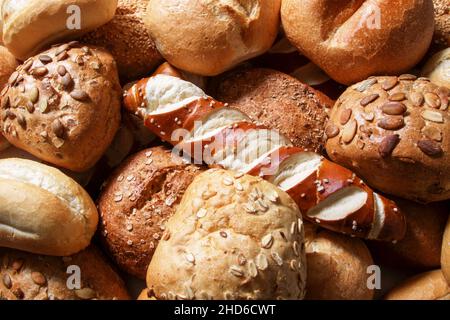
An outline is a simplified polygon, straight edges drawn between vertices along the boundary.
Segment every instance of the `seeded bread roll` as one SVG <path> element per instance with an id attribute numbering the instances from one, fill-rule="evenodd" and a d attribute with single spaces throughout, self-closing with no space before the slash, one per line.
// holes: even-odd
<path id="1" fill-rule="evenodd" d="M 441 259 L 441 263 L 442 271 L 449 284 L 450 284 L 450 216 L 444 233 L 442 245 Z"/>
<path id="2" fill-rule="evenodd" d="M 435 25 L 434 42 L 438 45 L 444 47 L 450 47 L 450 5 L 448 0 L 433 0 L 434 5 L 435 19 Z"/>
<path id="3" fill-rule="evenodd" d="M 130 299 L 124 284 L 122 280 L 97 248 L 91 246 L 77 254 L 67 257 L 54 257 L 37 255 L 0 247 L 0 299 L 13 300 L 109 300 L 115 299 L 126 300 Z M 79 272 L 80 280 L 79 287 L 69 288 L 68 285 L 77 285 L 77 272 Z"/>
<path id="4" fill-rule="evenodd" d="M 137 79 L 147 74 L 162 61 L 162 59 L 142 20 L 146 10 L 149 0 L 119 0 L 117 9 L 114 18 L 109 22 L 103 26 L 83 36 L 80 41 L 104 47 L 108 49 L 114 57 L 117 63 L 120 76 L 124 82 Z"/>
<path id="5" fill-rule="evenodd" d="M 147 272 L 147 284 L 150 294 L 158 299 L 269 299 L 302 299 L 305 293 L 306 268 L 303 224 L 298 207 L 287 194 L 262 179 L 218 169 L 212 169 L 196 177 L 187 190 L 176 212 L 166 225 L 166 230 L 156 250 Z M 249 210 L 249 206 L 258 210 Z"/>
<path id="6" fill-rule="evenodd" d="M 442 270 L 434 270 L 417 275 L 405 281 L 397 287 L 392 290 L 385 296 L 385 300 L 450 300 L 450 287 L 446 282 L 441 271 Z"/>
<path id="7" fill-rule="evenodd" d="M 332 160 L 351 169 L 365 180 L 371 186 L 383 192 L 419 202 L 429 202 L 445 200 L 450 198 L 450 125 L 449 103 L 450 89 L 432 84 L 427 78 L 420 78 L 410 75 L 402 75 L 398 77 L 372 77 L 347 89 L 345 93 L 338 99 L 330 115 L 330 122 L 326 129 L 327 137 L 326 150 Z"/>
<path id="8" fill-rule="evenodd" d="M 416 65 L 426 53 L 432 40 L 434 28 L 434 13 L 432 0 L 379 0 L 375 1 L 363 0 L 342 0 L 338 1 L 320 0 L 282 0 L 281 15 L 283 27 L 287 37 L 297 48 L 336 81 L 345 84 L 352 84 L 360 81 L 372 75 L 395 75 L 407 71 Z"/>
<path id="9" fill-rule="evenodd" d="M 180 157 L 171 154 L 171 150 L 161 147 L 154 147 L 140 152 L 130 157 L 114 172 L 100 195 L 98 208 L 100 213 L 101 221 L 99 230 L 102 242 L 110 255 L 119 266 L 125 271 L 140 278 L 145 279 L 147 268 L 156 247 L 164 231 L 166 222 L 174 213 L 186 189 L 200 171 L 199 167 L 184 163 Z"/>
<path id="10" fill-rule="evenodd" d="M 234 72 L 218 79 L 219 84 L 212 94 L 216 99 L 230 104 L 230 107 L 236 108 L 243 112 L 256 122 L 278 130 L 293 142 L 295 146 L 302 147 L 311 151 L 320 152 L 324 147 L 324 130 L 328 117 L 328 113 L 334 102 L 323 94 L 315 90 L 292 77 L 274 70 L 258 68 Z"/>
<path id="11" fill-rule="evenodd" d="M 381 264 L 388 265 L 396 267 L 428 270 L 441 267 L 441 249 L 446 222 L 450 212 L 450 203 L 446 202 L 441 202 L 424 205 L 410 201 L 396 198 L 395 201 L 406 216 L 406 234 L 404 238 L 394 243 L 386 242 L 371 242 L 369 247 L 374 256 L 375 260 Z"/>
<path id="12" fill-rule="evenodd" d="M 429 78 L 432 82 L 438 85 L 450 88 L 450 48 L 441 51 L 437 53 L 429 60 L 425 66 L 422 71 L 422 75 Z"/>
<path id="13" fill-rule="evenodd" d="M 161 54 L 168 62 L 181 69 L 196 74 L 208 76 L 219 74 L 246 60 L 259 55 L 268 50 L 275 39 L 279 29 L 279 20 L 280 0 L 200 0 L 196 1 L 184 0 L 167 0 L 163 1 L 150 1 L 147 10 L 144 21 Z"/>
<path id="14" fill-rule="evenodd" d="M 310 300 L 368 300 L 373 299 L 374 291 L 368 288 L 367 283 L 368 277 L 367 268 L 374 264 L 370 253 L 363 241 L 359 239 L 347 237 L 333 232 L 322 229 L 308 223 L 305 227 L 306 254 L 307 268 L 307 278 L 306 295 L 305 299 Z"/>
<path id="15" fill-rule="evenodd" d="M 18 65 L 18 63 L 14 56 L 4 47 L 0 45 L 0 88 L 3 89 L 4 85 L 6 85 L 10 76 L 14 72 Z"/>
<path id="16" fill-rule="evenodd" d="M 14 145 L 52 164 L 75 171 L 81 172 L 93 167 L 111 143 L 120 125 L 120 105 L 121 91 L 115 62 L 110 54 L 102 49 L 90 46 L 82 46 L 75 42 L 58 46 L 28 60 L 11 75 L 7 86 L 2 92 L 2 102 L 0 112 L 0 121 L 5 137 Z"/>
<path id="17" fill-rule="evenodd" d="M 65 41 L 73 39 L 98 27 L 106 23 L 113 18 L 117 5 L 117 0 L 3 0 L 2 12 L 3 24 L 3 42 L 13 55 L 22 61 L 44 49 L 48 46 L 59 41 Z"/>

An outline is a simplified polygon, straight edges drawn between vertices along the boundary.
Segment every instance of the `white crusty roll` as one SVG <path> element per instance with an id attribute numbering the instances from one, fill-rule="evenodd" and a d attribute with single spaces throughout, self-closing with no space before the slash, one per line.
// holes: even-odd
<path id="1" fill-rule="evenodd" d="M 166 230 L 154 254 L 147 272 L 147 284 L 150 295 L 160 299 L 212 299 L 216 300 L 231 299 L 241 300 L 246 299 L 258 300 L 265 299 L 302 299 L 305 293 L 306 267 L 304 244 L 304 230 L 300 212 L 294 201 L 284 192 L 267 182 L 259 178 L 220 169 L 211 169 L 197 176 L 187 190 L 176 212 L 166 224 Z"/>
<path id="2" fill-rule="evenodd" d="M 200 0 L 196 1 L 186 0 L 166 0 L 164 1 L 150 1 L 144 21 L 158 49 L 165 59 L 180 69 L 197 74 L 210 76 L 219 74 L 241 62 L 261 54 L 269 49 L 274 41 L 279 29 L 279 20 L 280 0 Z"/>
<path id="3" fill-rule="evenodd" d="M 341 83 L 350 84 L 360 81 L 372 75 L 391 74 L 398 74 L 407 71 L 418 63 L 427 51 L 432 39 L 434 28 L 434 13 L 432 0 L 341 0 L 337 1 L 323 0 L 283 0 L 281 8 L 282 23 L 287 37 L 297 48 L 335 80 Z"/>
<path id="4" fill-rule="evenodd" d="M 62 41 L 73 39 L 98 27 L 106 23 L 113 18 L 119 0 L 4 0 L 2 8 L 3 32 L 3 41 L 5 45 L 18 59 L 23 60 L 37 53 L 51 44 Z"/>
<path id="5" fill-rule="evenodd" d="M 251 122 L 247 115 L 207 96 L 201 89 L 190 83 L 174 77 L 165 75 L 157 75 L 140 81 L 126 92 L 124 104 L 129 110 L 143 118 L 147 127 L 162 139 L 171 143 L 183 152 L 201 163 L 201 159 L 211 166 L 218 166 L 235 171 L 263 177 L 291 195 L 302 211 L 304 218 L 320 224 L 325 228 L 366 238 L 391 241 L 401 239 L 405 232 L 405 220 L 395 203 L 373 192 L 363 181 L 350 171 L 329 161 L 318 154 L 293 147 L 291 141 L 277 131 Z"/>
<path id="6" fill-rule="evenodd" d="M 95 205 L 87 192 L 74 181 L 56 169 L 33 161 L 14 158 L 0 160 L 0 246 L 13 248 L 34 253 L 57 256 L 65 256 L 77 253 L 88 246 L 96 230 L 98 215 Z"/>
<path id="7" fill-rule="evenodd" d="M 431 59 L 427 62 L 422 71 L 422 75 L 429 78 L 432 82 L 440 86 L 444 86 L 445 87 L 450 88 L 450 48 L 441 51 L 432 56 Z"/>

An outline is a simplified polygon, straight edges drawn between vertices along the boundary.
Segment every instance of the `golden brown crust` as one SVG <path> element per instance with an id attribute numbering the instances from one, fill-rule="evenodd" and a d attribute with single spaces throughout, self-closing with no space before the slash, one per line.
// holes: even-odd
<path id="1" fill-rule="evenodd" d="M 9 78 L 12 73 L 14 72 L 18 65 L 18 62 L 13 55 L 9 52 L 7 48 L 0 46 L 0 90 L 3 89 L 4 85 L 6 85 Z"/>
<path id="2" fill-rule="evenodd" d="M 175 214 L 166 225 L 166 233 L 156 250 L 147 272 L 147 285 L 151 293 L 158 299 L 276 299 L 303 299 L 306 278 L 303 225 L 298 208 L 287 194 L 262 179 L 229 171 L 212 169 L 197 176 L 187 190 Z"/>
<path id="3" fill-rule="evenodd" d="M 0 122 L 5 136 L 13 145 L 25 150 L 39 158 L 61 167 L 76 171 L 84 171 L 94 166 L 112 141 L 120 123 L 120 103 L 121 91 L 115 63 L 111 55 L 103 49 L 71 43 L 57 46 L 28 60 L 11 75 L 7 91 L 3 91 Z"/>
<path id="4" fill-rule="evenodd" d="M 291 140 L 294 145 L 320 153 L 324 146 L 324 135 L 325 125 L 328 119 L 328 112 L 334 102 L 323 94 L 302 83 L 294 78 L 278 71 L 267 69 L 257 68 L 234 72 L 222 77 L 216 81 L 220 82 L 211 94 L 220 101 L 225 102 L 247 114 L 252 120 L 279 131 Z"/>
<path id="5" fill-rule="evenodd" d="M 432 39 L 434 27 L 433 0 L 390 0 L 374 1 L 359 0 L 355 1 L 345 0 L 336 1 L 320 0 L 305 1 L 297 0 L 283 0 L 281 10 L 282 23 L 288 39 L 302 52 L 336 81 L 346 84 L 356 83 L 372 75 L 388 75 L 406 72 L 420 61 L 427 51 Z"/>
<path id="6" fill-rule="evenodd" d="M 36 255 L 10 249 L 0 248 L 0 299 L 15 300 L 89 300 L 93 299 L 106 300 L 116 299 L 123 300 L 130 299 L 122 279 L 108 263 L 100 251 L 93 246 L 75 255 L 68 257 L 55 257 Z M 74 271 L 67 272 L 69 266 L 76 266 L 80 268 L 80 287 L 76 289 L 69 289 L 67 284 L 73 284 L 70 278 Z"/>
<path id="7" fill-rule="evenodd" d="M 332 132 L 326 144 L 328 154 L 332 160 L 351 169 L 373 187 L 383 192 L 412 200 L 424 202 L 440 201 L 450 198 L 450 136 L 450 120 L 449 105 L 450 89 L 443 87 L 438 87 L 425 78 L 416 79 L 410 75 L 403 75 L 398 77 L 378 77 L 370 78 L 351 87 L 338 99 L 330 115 L 330 123 L 327 127 L 328 132 Z"/>
<path id="8" fill-rule="evenodd" d="M 173 158 L 170 150 L 163 147 L 154 147 L 140 152 L 130 157 L 112 174 L 99 199 L 99 208 L 101 219 L 99 231 L 102 242 L 111 256 L 120 267 L 125 271 L 140 278 L 145 279 L 147 268 L 156 247 L 163 234 L 166 221 L 173 215 L 186 189 L 197 174 L 201 171 L 199 167 L 183 163 L 179 157 Z"/>
<path id="9" fill-rule="evenodd" d="M 305 299 L 312 300 L 368 300 L 373 299 L 374 291 L 368 288 L 367 283 L 368 275 L 367 270 L 369 266 L 373 265 L 373 261 L 370 253 L 363 241 L 359 239 L 347 237 L 342 235 L 319 228 L 310 224 L 305 224 L 306 253 L 307 263 L 307 289 Z"/>
<path id="10" fill-rule="evenodd" d="M 82 37 L 80 41 L 104 47 L 109 50 L 114 57 L 117 63 L 120 76 L 123 81 L 133 80 L 141 77 L 147 74 L 162 61 L 162 59 L 142 20 L 149 0 L 119 0 L 117 9 L 114 18 L 106 24 Z"/>
<path id="11" fill-rule="evenodd" d="M 441 262 L 442 270 L 444 275 L 447 280 L 447 281 L 450 285 L 450 217 L 449 217 L 444 234 L 442 243 Z"/>

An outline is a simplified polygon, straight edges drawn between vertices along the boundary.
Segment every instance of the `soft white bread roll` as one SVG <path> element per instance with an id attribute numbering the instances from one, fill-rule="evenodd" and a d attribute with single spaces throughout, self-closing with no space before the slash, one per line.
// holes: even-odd
<path id="1" fill-rule="evenodd" d="M 18 59 L 23 60 L 35 54 L 51 44 L 62 41 L 73 39 L 98 27 L 106 23 L 113 18 L 117 5 L 118 0 L 12 0 L 4 0 L 2 8 L 3 32 L 3 41 L 5 45 Z M 79 19 L 80 24 L 78 28 L 76 19 Z"/>
<path id="2" fill-rule="evenodd" d="M 200 0 L 196 1 L 186 0 L 166 0 L 164 1 L 150 1 L 144 21 L 158 49 L 165 59 L 178 68 L 197 74 L 210 76 L 219 74 L 241 62 L 261 54 L 269 49 L 274 41 L 279 29 L 279 20 L 280 0 Z"/>
<path id="3" fill-rule="evenodd" d="M 432 39 L 434 28 L 434 13 L 432 0 L 380 0 L 376 1 L 362 0 L 342 0 L 338 1 L 320 0 L 282 0 L 281 13 L 283 27 L 288 38 L 297 48 L 335 80 L 344 84 L 351 84 L 362 80 L 372 75 L 397 74 L 407 71 L 418 63 L 426 53 Z"/>
<path id="4" fill-rule="evenodd" d="M 442 271 L 449 284 L 450 284 L 450 218 L 449 218 L 443 238 L 441 254 L 441 265 Z"/>
<path id="5" fill-rule="evenodd" d="M 78 252 L 88 246 L 96 230 L 98 215 L 95 205 L 86 191 L 73 180 L 54 168 L 28 160 L 13 158 L 0 160 L 0 246 L 12 248 L 35 253 L 58 256 L 67 256 Z"/>
<path id="6" fill-rule="evenodd" d="M 367 282 L 369 274 L 367 272 L 369 266 L 374 265 L 370 252 L 362 240 L 356 238 L 352 238 L 326 230 L 322 229 L 310 224 L 305 224 L 306 253 L 307 265 L 307 290 L 305 299 L 310 300 L 368 300 L 373 299 L 374 291 L 368 288 Z"/>
<path id="7" fill-rule="evenodd" d="M 422 75 L 429 78 L 432 82 L 438 85 L 450 88 L 450 48 L 441 51 L 437 53 L 429 60 L 425 66 L 422 71 Z"/>
<path id="8" fill-rule="evenodd" d="M 302 299 L 305 293 L 306 267 L 304 244 L 304 229 L 299 209 L 293 200 L 284 192 L 262 179 L 225 170 L 213 169 L 197 176 L 187 190 L 176 212 L 166 224 L 166 231 L 158 245 L 147 272 L 147 285 L 149 289 L 149 296 L 154 296 L 158 299 L 259 299 Z"/>
<path id="9" fill-rule="evenodd" d="M 450 288 L 442 274 L 441 270 L 434 270 L 417 275 L 405 281 L 393 289 L 385 296 L 385 300 L 450 300 Z"/>

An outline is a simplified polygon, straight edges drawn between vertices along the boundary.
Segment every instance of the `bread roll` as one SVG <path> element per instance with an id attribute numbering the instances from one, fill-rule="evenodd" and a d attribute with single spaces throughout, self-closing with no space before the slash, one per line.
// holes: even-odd
<path id="1" fill-rule="evenodd" d="M 303 223 L 297 206 L 287 194 L 262 179 L 225 170 L 212 169 L 196 177 L 187 190 L 176 212 L 166 225 L 166 230 L 156 250 L 147 272 L 147 285 L 151 295 L 159 299 L 176 299 L 299 299 L 303 298 L 306 278 L 306 268 Z M 259 211 L 249 210 L 250 205 Z"/>
<path id="2" fill-rule="evenodd" d="M 248 115 L 254 121 L 277 130 L 290 139 L 295 146 L 302 147 L 309 150 L 319 152 L 324 148 L 324 132 L 326 123 L 328 119 L 328 113 L 334 102 L 323 94 L 315 90 L 292 77 L 274 70 L 258 68 L 234 72 L 219 78 L 217 87 L 212 94 L 216 99 L 230 104 L 230 107 L 236 108 Z"/>
<path id="3" fill-rule="evenodd" d="M 433 0 L 386 0 L 374 1 L 360 0 L 356 1 L 350 0 L 331 1 L 327 0 L 282 0 L 281 13 L 283 28 L 289 40 L 303 53 L 335 80 L 341 83 L 350 84 L 363 80 L 372 75 L 393 75 L 408 71 L 420 61 L 427 51 L 432 39 L 434 28 Z"/>
<path id="4" fill-rule="evenodd" d="M 13 158 L 0 160 L 0 247 L 7 247 L 40 254 L 59 256 L 67 256 L 78 252 L 88 246 L 96 230 L 98 218 L 96 207 L 88 194 L 73 180 L 62 173 L 58 170 L 39 163 L 28 160 Z"/>
<path id="5" fill-rule="evenodd" d="M 446 222 L 450 212 L 450 204 L 447 202 L 441 202 L 424 205 L 410 201 L 396 198 L 395 201 L 406 216 L 406 234 L 403 239 L 395 243 L 385 242 L 372 242 L 369 246 L 377 262 L 384 265 L 388 265 L 402 268 L 403 271 L 408 268 L 419 269 L 432 269 L 440 267 L 441 249 Z"/>
<path id="6" fill-rule="evenodd" d="M 432 82 L 440 86 L 446 87 L 450 89 L 450 48 L 441 51 L 437 53 L 429 60 L 425 66 L 422 71 L 422 75 L 429 78 Z"/>
<path id="7" fill-rule="evenodd" d="M 174 213 L 186 189 L 200 170 L 197 166 L 185 164 L 181 158 L 172 155 L 171 150 L 161 147 L 146 149 L 128 158 L 110 177 L 99 198 L 98 206 L 101 219 L 99 231 L 102 242 L 110 255 L 123 270 L 144 280 L 147 269 L 156 247 L 163 234 L 166 222 Z"/>
<path id="8" fill-rule="evenodd" d="M 441 263 L 442 271 L 449 284 L 450 284 L 450 217 L 449 217 L 443 238 L 442 246 L 441 259 Z"/>
<path id="9" fill-rule="evenodd" d="M 80 41 L 107 48 L 113 55 L 117 63 L 120 76 L 124 82 L 137 79 L 147 74 L 162 61 L 161 57 L 143 22 L 143 17 L 145 13 L 149 0 L 119 0 L 116 12 L 112 20 L 106 24 L 82 37 Z"/>
<path id="10" fill-rule="evenodd" d="M 351 169 L 373 187 L 383 192 L 416 201 L 429 202 L 445 200 L 450 198 L 450 125 L 449 101 L 450 89 L 432 84 L 427 78 L 420 78 L 410 75 L 402 75 L 398 77 L 373 77 L 351 87 L 338 99 L 330 115 L 330 122 L 326 130 L 328 137 L 325 149 L 332 160 Z"/>
<path id="11" fill-rule="evenodd" d="M 9 142 L 3 137 L 4 136 L 0 134 L 0 152 L 1 152 L 9 148 L 10 146 Z"/>
<path id="12" fill-rule="evenodd" d="M 261 54 L 270 48 L 278 33 L 279 23 L 280 0 L 265 1 L 261 0 L 201 0 L 197 1 L 183 0 L 168 0 L 164 1 L 150 1 L 144 21 L 159 51 L 168 62 L 183 70 L 198 74 L 207 76 L 220 74 L 241 62 Z"/>
<path id="13" fill-rule="evenodd" d="M 4 85 L 6 85 L 10 76 L 14 72 L 18 65 L 18 63 L 14 56 L 4 47 L 0 45 L 0 88 L 3 89 Z"/>
<path id="14" fill-rule="evenodd" d="M 393 289 L 385 296 L 385 300 L 450 300 L 450 287 L 446 282 L 440 269 L 420 274 L 411 278 L 406 280 L 397 287 Z"/>
<path id="15" fill-rule="evenodd" d="M 66 257 L 60 257 L 42 256 L 4 248 L 0 248 L 0 273 L 1 277 L 0 286 L 0 299 L 13 300 L 106 300 L 118 299 L 125 300 L 130 299 L 124 284 L 122 280 L 97 248 L 91 246 L 75 255 Z M 76 275 L 76 271 L 68 266 L 78 267 L 80 272 L 80 288 L 68 289 L 68 284 L 74 285 L 75 281 L 71 279 Z"/>
<path id="16" fill-rule="evenodd" d="M 435 27 L 434 42 L 439 45 L 445 48 L 450 46 L 450 5 L 448 0 L 433 0 L 434 5 L 435 19 Z"/>
<path id="17" fill-rule="evenodd" d="M 85 171 L 94 166 L 111 143 L 120 125 L 120 105 L 121 91 L 115 62 L 110 54 L 103 49 L 90 46 L 82 46 L 76 42 L 55 47 L 28 60 L 11 75 L 8 86 L 2 92 L 2 102 L 0 112 L 0 119 L 5 137 L 14 145 L 54 165 L 79 172 Z"/>
<path id="18" fill-rule="evenodd" d="M 305 224 L 306 257 L 307 265 L 307 276 L 306 295 L 305 299 L 310 300 L 366 300 L 373 299 L 374 291 L 368 288 L 367 282 L 369 275 L 367 272 L 369 266 L 373 265 L 373 261 L 370 253 L 363 241 L 322 229 L 310 224 Z"/>
<path id="19" fill-rule="evenodd" d="M 44 49 L 51 44 L 63 41 L 71 40 L 100 26 L 106 23 L 113 18 L 117 5 L 117 0 L 3 0 L 2 14 L 3 22 L 3 41 L 6 46 L 17 59 L 24 60 Z"/>

